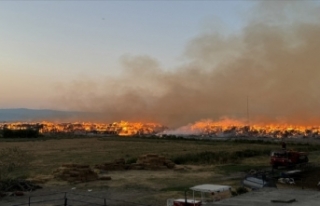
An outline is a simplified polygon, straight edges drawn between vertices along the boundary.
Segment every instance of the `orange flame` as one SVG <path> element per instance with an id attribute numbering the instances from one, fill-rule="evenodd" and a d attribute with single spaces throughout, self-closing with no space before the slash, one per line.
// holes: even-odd
<path id="1" fill-rule="evenodd" d="M 6 128 L 11 129 L 17 130 L 30 129 L 28 128 L 39 129 L 39 133 L 46 134 L 68 133 L 79 134 L 97 133 L 102 134 L 116 134 L 120 136 L 145 135 L 155 134 L 162 131 L 166 128 L 160 124 L 154 123 L 140 123 L 142 122 L 135 123 L 123 121 L 115 122 L 111 124 L 97 123 L 84 122 L 80 123 L 81 122 L 67 123 L 55 123 L 45 121 L 38 123 L 12 122 L 14 123 L 0 123 L 0 129 Z"/>
<path id="2" fill-rule="evenodd" d="M 235 119 L 223 118 L 218 121 L 208 120 L 203 120 L 175 129 L 169 129 L 161 124 L 153 123 L 131 122 L 124 121 L 116 122 L 110 124 L 85 122 L 63 123 L 54 123 L 45 121 L 36 123 L 17 122 L 7 123 L 0 123 L 0 129 L 6 128 L 19 130 L 32 128 L 39 129 L 40 134 L 59 134 L 63 133 L 68 134 L 113 134 L 121 136 L 146 135 L 152 135 L 156 134 L 163 135 L 195 135 L 219 137 L 231 136 L 236 137 L 246 136 L 249 137 L 269 137 L 274 138 L 291 137 L 295 138 L 304 137 L 320 137 L 320 126 L 306 126 L 283 124 L 271 124 L 257 123 L 249 125 L 244 121 Z"/>
<path id="3" fill-rule="evenodd" d="M 227 118 L 223 118 L 219 121 L 205 120 L 200 121 L 173 130 L 166 130 L 160 134 L 164 135 L 168 135 L 172 134 L 177 135 L 202 135 L 222 137 L 230 136 L 239 137 L 243 136 L 252 137 L 269 137 L 273 138 L 292 137 L 298 138 L 301 137 L 315 137 L 319 136 L 320 130 L 320 126 L 306 126 L 283 124 L 268 124 L 258 123 L 250 125 L 245 121 Z"/>

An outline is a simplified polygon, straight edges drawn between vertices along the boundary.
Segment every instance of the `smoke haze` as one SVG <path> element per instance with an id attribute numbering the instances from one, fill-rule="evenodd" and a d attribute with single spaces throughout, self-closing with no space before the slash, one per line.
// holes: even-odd
<path id="1" fill-rule="evenodd" d="M 118 77 L 107 77 L 101 82 L 88 79 L 76 80 L 69 84 L 59 86 L 59 92 L 63 91 L 63 96 L 59 98 L 59 103 L 78 110 L 99 112 L 100 116 L 92 117 L 105 121 L 117 121 L 121 120 L 136 121 L 155 121 L 171 127 L 180 126 L 203 119 L 218 119 L 224 116 L 239 119 L 246 119 L 248 105 L 250 122 L 271 122 L 297 124 L 320 124 L 320 23 L 316 21 L 320 16 L 320 8 L 306 2 L 272 1 L 271 3 L 266 1 L 261 3 L 253 10 L 248 18 L 247 25 L 238 33 L 227 35 L 218 32 L 201 34 L 187 44 L 184 56 L 187 62 L 177 68 L 171 70 L 163 68 L 157 60 L 148 56 L 123 56 L 120 60 L 124 69 Z"/>

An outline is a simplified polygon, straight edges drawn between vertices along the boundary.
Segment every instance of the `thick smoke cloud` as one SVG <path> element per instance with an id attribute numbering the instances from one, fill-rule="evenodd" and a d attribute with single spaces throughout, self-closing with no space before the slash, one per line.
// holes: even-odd
<path id="1" fill-rule="evenodd" d="M 172 71 L 163 69 L 158 61 L 148 56 L 125 56 L 121 58 L 124 70 L 119 76 L 106 78 L 103 83 L 86 80 L 79 80 L 64 88 L 66 92 L 62 100 L 74 108 L 82 110 L 98 112 L 100 120 L 109 121 L 127 120 L 132 121 L 155 121 L 173 127 L 179 126 L 203 119 L 218 119 L 223 116 L 241 119 L 247 119 L 247 105 L 249 109 L 250 122 L 271 122 L 297 124 L 320 124 L 320 23 L 314 20 L 319 19 L 320 8 L 305 2 L 273 2 L 260 3 L 255 9 L 242 31 L 231 35 L 225 35 L 218 32 L 214 33 L 206 33 L 197 37 L 187 44 L 185 54 L 188 62 Z"/>

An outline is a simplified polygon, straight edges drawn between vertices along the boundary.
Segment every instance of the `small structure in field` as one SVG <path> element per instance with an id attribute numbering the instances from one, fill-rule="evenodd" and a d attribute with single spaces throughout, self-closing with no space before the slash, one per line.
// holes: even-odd
<path id="1" fill-rule="evenodd" d="M 185 194 L 185 198 L 175 199 L 167 199 L 167 206 L 193 206 L 210 205 L 217 201 L 224 199 L 230 198 L 232 196 L 231 193 L 231 187 L 227 185 L 205 184 L 201 184 L 203 185 L 197 185 L 190 188 L 189 188 L 192 192 L 192 198 L 187 198 L 186 193 Z M 201 197 L 198 197 L 197 193 L 199 193 Z"/>

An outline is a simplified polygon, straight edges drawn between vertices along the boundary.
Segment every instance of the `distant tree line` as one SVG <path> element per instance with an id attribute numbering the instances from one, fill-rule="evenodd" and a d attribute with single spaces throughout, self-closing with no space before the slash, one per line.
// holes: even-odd
<path id="1" fill-rule="evenodd" d="M 2 137 L 5 138 L 35 138 L 39 137 L 39 129 L 37 128 L 18 129 L 13 129 L 3 128 L 2 133 Z"/>

